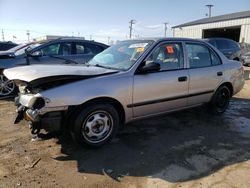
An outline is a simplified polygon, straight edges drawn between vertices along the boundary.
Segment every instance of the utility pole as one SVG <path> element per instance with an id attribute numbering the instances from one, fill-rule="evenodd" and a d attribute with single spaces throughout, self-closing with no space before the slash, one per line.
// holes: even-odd
<path id="1" fill-rule="evenodd" d="M 110 43 L 110 37 L 108 35 L 108 46 Z"/>
<path id="2" fill-rule="evenodd" d="M 205 5 L 208 7 L 209 11 L 208 17 L 210 18 L 212 16 L 211 11 L 212 7 L 213 7 L 215 6 L 211 4 L 207 4 L 209 5 Z"/>
<path id="3" fill-rule="evenodd" d="M 2 40 L 5 41 L 4 32 L 2 28 Z"/>
<path id="4" fill-rule="evenodd" d="M 28 42 L 30 42 L 30 33 L 28 29 L 27 31 L 26 35 L 27 33 Z"/>
<path id="5" fill-rule="evenodd" d="M 129 37 L 131 40 L 132 36 L 133 24 L 135 24 L 135 20 L 132 20 L 129 22 L 130 26 L 129 25 L 130 32 Z"/>
<path id="6" fill-rule="evenodd" d="M 90 35 L 90 40 L 92 40 L 92 35 Z"/>
<path id="7" fill-rule="evenodd" d="M 167 27 L 168 23 L 166 21 L 164 24 L 165 27 L 164 32 L 164 37 L 168 36 L 167 35 Z"/>

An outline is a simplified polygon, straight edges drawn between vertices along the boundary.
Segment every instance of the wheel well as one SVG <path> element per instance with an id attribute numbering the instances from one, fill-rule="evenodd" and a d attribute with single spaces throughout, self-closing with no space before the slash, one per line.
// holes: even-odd
<path id="1" fill-rule="evenodd" d="M 108 97 L 102 97 L 98 98 L 95 98 L 85 102 L 86 103 L 81 104 L 80 106 L 81 108 L 87 105 L 91 105 L 91 104 L 100 102 L 101 103 L 105 102 L 111 104 L 117 111 L 120 118 L 120 122 L 122 125 L 125 121 L 125 112 L 123 107 L 121 103 L 115 99 Z M 79 107 L 78 105 L 77 109 Z"/>
<path id="2" fill-rule="evenodd" d="M 233 87 L 231 83 L 229 82 L 225 82 L 227 83 L 223 83 L 222 85 L 227 87 L 230 91 L 230 94 L 232 98 L 233 92 Z"/>

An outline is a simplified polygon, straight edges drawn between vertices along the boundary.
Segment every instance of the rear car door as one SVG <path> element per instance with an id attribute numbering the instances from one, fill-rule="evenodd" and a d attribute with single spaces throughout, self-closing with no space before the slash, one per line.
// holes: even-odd
<path id="1" fill-rule="evenodd" d="M 223 66 L 221 60 L 218 55 L 213 49 L 206 45 L 202 43 L 196 42 L 187 42 L 185 45 L 186 49 L 189 69 L 189 75 L 190 79 L 189 84 L 189 91 L 188 106 L 194 106 L 205 102 L 209 102 L 209 101 L 215 90 L 222 81 L 223 77 Z"/>
<path id="2" fill-rule="evenodd" d="M 133 103 L 130 107 L 133 107 L 133 113 L 135 118 L 149 115 L 158 114 L 164 112 L 182 108 L 186 107 L 187 103 L 188 85 L 188 71 L 185 67 L 185 62 L 183 52 L 183 47 L 182 42 L 163 42 L 156 46 L 153 50 L 143 62 L 141 66 L 151 62 L 159 63 L 161 67 L 160 71 L 150 73 L 140 74 L 134 74 Z"/>
<path id="3" fill-rule="evenodd" d="M 90 43 L 84 42 L 74 42 L 73 45 L 73 51 L 74 57 L 73 57 L 75 61 L 82 64 L 86 63 L 90 60 L 97 54 L 103 51 L 104 49 L 104 48 L 98 45 Z"/>
<path id="4" fill-rule="evenodd" d="M 57 42 L 59 43 L 55 43 L 51 44 L 41 47 L 33 52 L 34 53 L 39 50 L 42 55 L 41 57 L 31 57 L 30 60 L 30 64 L 66 64 L 70 63 L 70 60 L 72 60 L 74 55 L 72 53 L 72 43 L 70 42 Z"/>

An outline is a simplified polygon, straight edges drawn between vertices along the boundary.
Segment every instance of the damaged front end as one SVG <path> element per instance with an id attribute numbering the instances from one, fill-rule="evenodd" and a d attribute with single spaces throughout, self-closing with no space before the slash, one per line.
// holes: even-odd
<path id="1" fill-rule="evenodd" d="M 42 85 L 35 88 L 33 88 L 25 82 L 15 81 L 19 88 L 19 96 L 15 98 L 15 104 L 17 107 L 17 116 L 14 123 L 16 124 L 25 119 L 28 123 L 32 134 L 39 134 L 41 129 L 43 129 L 49 132 L 58 131 L 62 129 L 63 119 L 69 106 L 53 107 L 46 107 L 50 103 L 50 99 L 43 97 L 39 92 L 43 90 Z M 54 87 L 59 86 L 54 83 Z M 45 88 L 48 89 L 48 83 Z M 51 86 L 52 88 L 52 83 Z"/>
<path id="2" fill-rule="evenodd" d="M 33 134 L 38 134 L 42 128 L 48 131 L 56 131 L 61 130 L 69 110 L 68 109 L 81 104 L 85 96 L 81 95 L 82 91 L 79 86 L 85 86 L 82 82 L 84 80 L 90 79 L 101 76 L 117 73 L 119 71 L 93 66 L 84 66 L 62 65 L 32 65 L 26 66 L 16 67 L 4 70 L 4 74 L 9 80 L 13 80 L 19 89 L 19 95 L 15 100 L 15 104 L 17 107 L 17 117 L 14 123 L 18 123 L 23 119 L 29 122 Z M 80 85 L 76 84 L 79 80 Z M 72 89 L 72 93 L 68 91 Z"/>

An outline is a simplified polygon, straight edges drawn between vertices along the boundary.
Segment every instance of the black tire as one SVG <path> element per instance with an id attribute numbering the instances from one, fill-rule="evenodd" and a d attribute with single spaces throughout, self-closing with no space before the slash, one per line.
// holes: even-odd
<path id="1" fill-rule="evenodd" d="M 98 103 L 96 104 L 90 104 L 89 106 L 85 106 L 80 109 L 75 115 L 75 119 L 74 126 L 72 130 L 72 133 L 73 139 L 83 146 L 94 147 L 99 147 L 109 142 L 116 134 L 119 129 L 119 116 L 117 112 L 113 106 L 107 103 Z M 94 135 L 100 135 L 101 139 Z M 103 134 L 99 134 L 102 133 L 103 131 Z"/>
<path id="2" fill-rule="evenodd" d="M 229 90 L 227 86 L 223 85 L 221 86 L 220 86 L 214 94 L 211 101 L 208 105 L 209 112 L 213 113 L 211 114 L 219 115 L 223 114 L 227 109 L 228 108 L 231 96 L 230 90 Z"/>
<path id="3" fill-rule="evenodd" d="M 14 81 L 11 81 L 6 78 L 3 74 L 3 72 L 1 69 L 0 74 L 0 98 L 3 97 L 9 96 L 15 94 L 16 94 L 17 89 L 15 84 Z"/>

